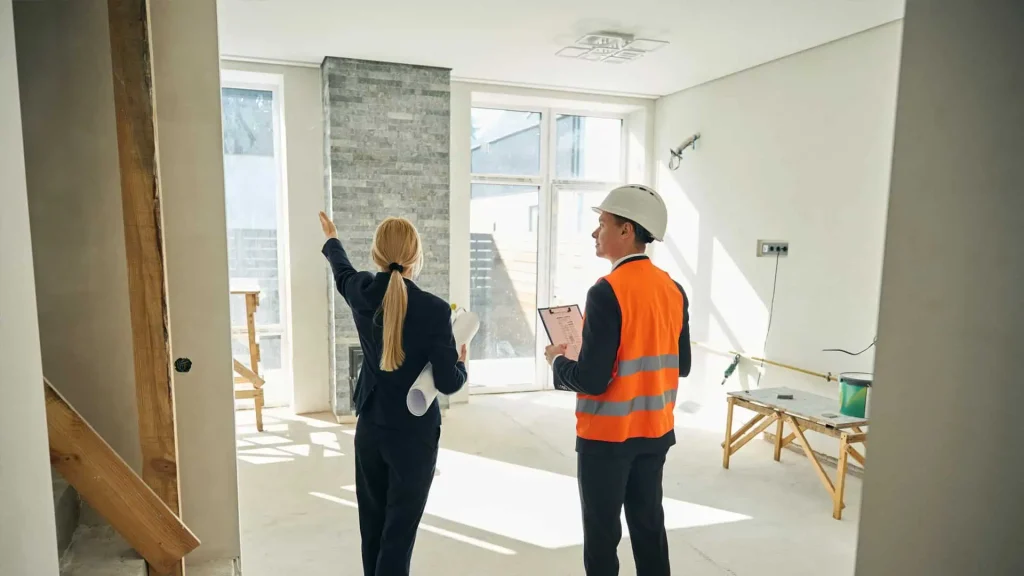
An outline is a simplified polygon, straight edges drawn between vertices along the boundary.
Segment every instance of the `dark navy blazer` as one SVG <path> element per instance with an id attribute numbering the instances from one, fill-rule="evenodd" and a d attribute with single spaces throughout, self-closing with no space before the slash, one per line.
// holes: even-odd
<path id="1" fill-rule="evenodd" d="M 390 273 L 361 272 L 354 269 L 340 241 L 330 238 L 321 250 L 330 263 L 337 288 L 352 310 L 363 353 L 363 360 L 355 392 L 355 406 L 359 418 L 387 428 L 431 428 L 440 426 L 441 418 L 437 400 L 432 404 L 425 415 L 417 418 L 408 411 L 406 400 L 409 389 L 428 362 L 432 365 L 435 386 L 439 392 L 450 395 L 460 390 L 467 380 L 466 366 L 459 358 L 450 322 L 451 309 L 446 301 L 418 288 L 412 281 L 406 279 L 408 304 L 403 333 L 404 363 L 394 372 L 385 372 L 380 369 L 383 335 L 381 304 L 390 280 Z"/>

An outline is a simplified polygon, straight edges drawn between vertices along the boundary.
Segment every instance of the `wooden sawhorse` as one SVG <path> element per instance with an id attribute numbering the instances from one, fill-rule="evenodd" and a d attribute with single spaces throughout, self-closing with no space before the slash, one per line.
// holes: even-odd
<path id="1" fill-rule="evenodd" d="M 750 391 L 731 392 L 727 395 L 728 407 L 725 438 L 723 445 L 723 467 L 728 470 L 731 456 L 756 436 L 775 424 L 775 443 L 774 460 L 780 461 L 783 448 L 797 440 L 833 501 L 833 517 L 841 520 L 844 501 L 845 481 L 848 469 L 848 456 L 864 467 L 865 457 L 856 449 L 855 444 L 866 444 L 867 432 L 862 428 L 868 424 L 867 418 L 853 418 L 839 414 L 835 400 L 809 393 L 787 388 L 770 388 Z M 808 429 L 840 440 L 840 446 L 836 479 L 834 484 L 822 466 L 804 434 Z M 731 431 L 735 405 L 757 413 L 736 432 Z M 793 431 L 787 436 L 783 436 L 786 423 Z"/>
<path id="2" fill-rule="evenodd" d="M 260 349 L 256 333 L 255 316 L 259 301 L 260 290 L 257 284 L 241 281 L 233 281 L 230 288 L 230 295 L 244 295 L 246 310 L 246 331 L 248 339 L 249 358 L 250 362 L 248 367 L 233 357 L 234 384 L 251 384 L 251 389 L 235 389 L 234 394 L 235 399 L 254 399 L 256 427 L 259 432 L 264 430 L 262 412 L 264 405 L 264 394 L 263 387 L 266 381 L 259 375 Z"/>

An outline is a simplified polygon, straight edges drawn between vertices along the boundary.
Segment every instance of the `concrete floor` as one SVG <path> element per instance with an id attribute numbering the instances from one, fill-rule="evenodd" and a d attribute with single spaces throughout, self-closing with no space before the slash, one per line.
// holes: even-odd
<path id="1" fill-rule="evenodd" d="M 414 575 L 583 575 L 581 530 L 575 478 L 573 396 L 558 391 L 528 394 L 473 397 L 471 404 L 453 407 L 445 418 L 439 467 L 412 561 Z M 845 520 L 831 519 L 831 502 L 807 459 L 786 451 L 781 464 L 773 461 L 771 445 L 755 440 L 734 456 L 730 470 L 721 469 L 721 432 L 688 427 L 681 418 L 677 446 L 670 452 L 665 474 L 665 504 L 674 573 L 692 576 L 853 575 L 861 486 L 859 478 L 848 478 Z M 264 434 L 255 433 L 251 412 L 238 412 L 239 468 L 244 576 L 332 576 L 361 574 L 357 514 L 355 503 L 351 427 L 335 425 L 329 417 L 307 419 L 278 410 L 268 412 Z M 621 575 L 635 574 L 627 538 L 620 545 Z"/>

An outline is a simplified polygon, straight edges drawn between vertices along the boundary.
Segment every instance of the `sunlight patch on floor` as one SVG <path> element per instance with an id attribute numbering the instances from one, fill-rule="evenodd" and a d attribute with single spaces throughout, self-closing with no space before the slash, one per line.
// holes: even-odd
<path id="1" fill-rule="evenodd" d="M 515 555 L 515 551 L 474 538 L 446 530 L 428 524 L 420 523 L 419 529 L 429 532 L 454 540 L 504 555 Z M 310 495 L 319 498 L 353 508 L 358 508 L 357 502 L 318 492 L 311 492 Z"/>
<path id="2" fill-rule="evenodd" d="M 434 480 L 426 510 L 426 514 L 543 548 L 556 549 L 583 544 L 581 512 L 576 478 L 478 456 L 442 449 L 439 454 L 438 467 L 444 473 Z M 666 498 L 663 503 L 668 531 L 749 520 L 748 516 L 697 504 Z M 629 536 L 623 515 L 623 536 Z M 345 490 L 354 492 L 354 486 L 344 486 Z"/>

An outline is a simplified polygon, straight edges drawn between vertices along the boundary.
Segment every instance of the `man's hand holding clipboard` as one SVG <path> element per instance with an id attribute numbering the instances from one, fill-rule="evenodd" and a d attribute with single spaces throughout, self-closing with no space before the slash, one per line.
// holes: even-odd
<path id="1" fill-rule="evenodd" d="M 582 344 L 582 336 L 583 318 L 578 305 L 571 305 L 538 309 L 541 321 L 552 345 L 546 348 L 545 355 L 549 364 L 559 355 L 564 355 L 567 359 L 578 360 Z"/>

